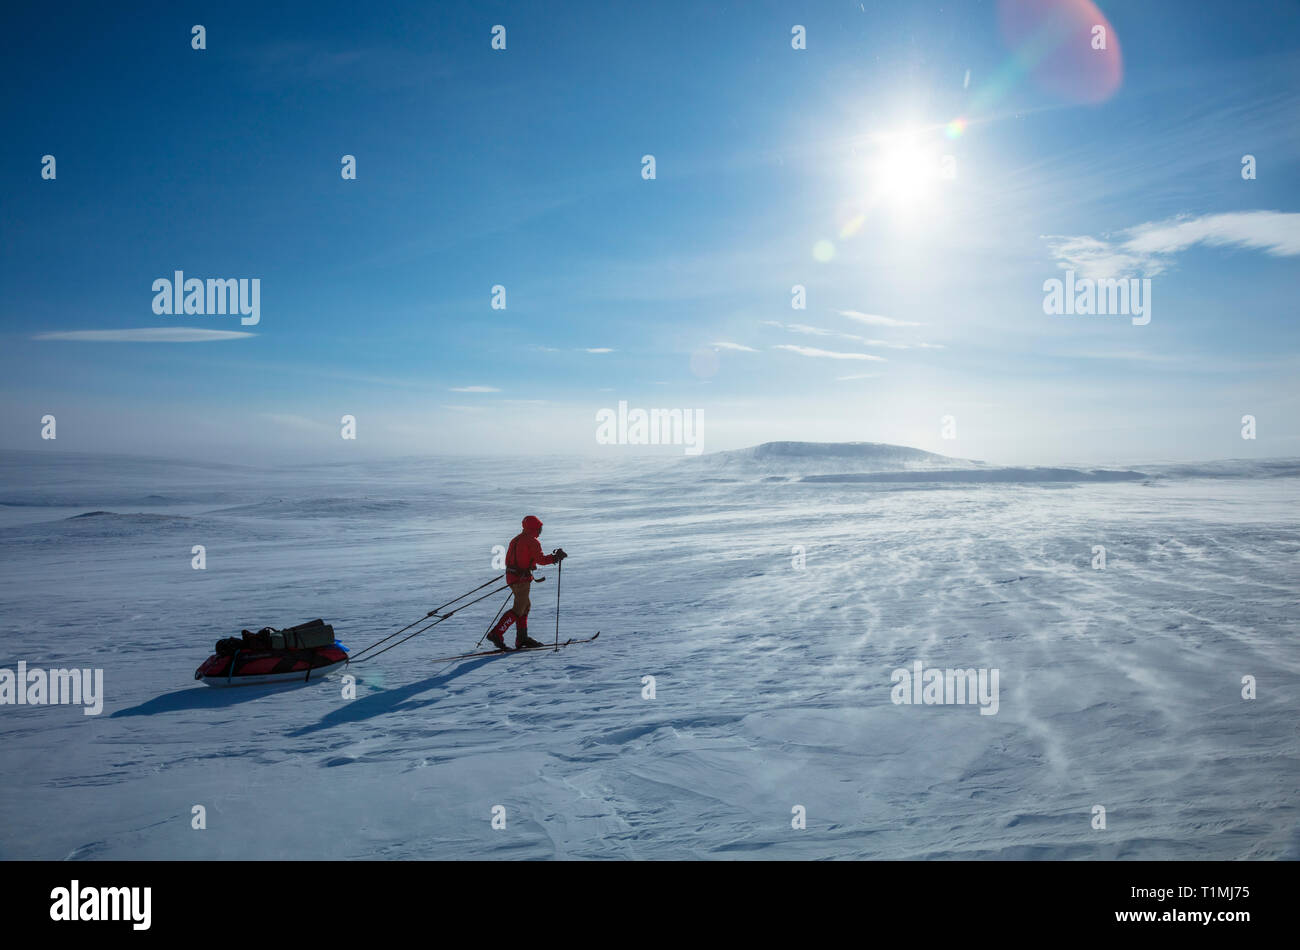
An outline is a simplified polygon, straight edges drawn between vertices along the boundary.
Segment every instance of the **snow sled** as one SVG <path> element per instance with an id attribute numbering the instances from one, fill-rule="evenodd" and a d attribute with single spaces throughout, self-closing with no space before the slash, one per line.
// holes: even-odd
<path id="1" fill-rule="evenodd" d="M 217 641 L 216 650 L 195 672 L 195 679 L 214 687 L 275 683 L 297 683 L 320 679 L 348 664 L 347 648 L 333 638 L 333 627 L 320 620 L 314 621 L 285 629 L 265 628 L 255 633 L 245 630 L 240 638 L 229 638 Z"/>
<path id="2" fill-rule="evenodd" d="M 195 678 L 213 687 L 220 687 L 272 683 L 306 682 L 324 677 L 347 664 L 347 649 L 337 643 L 328 647 L 300 650 L 272 650 L 238 651 L 233 656 L 212 655 L 195 671 Z"/>

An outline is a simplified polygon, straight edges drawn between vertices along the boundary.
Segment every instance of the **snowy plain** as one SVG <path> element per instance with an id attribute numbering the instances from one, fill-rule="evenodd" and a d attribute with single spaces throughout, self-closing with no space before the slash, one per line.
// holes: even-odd
<path id="1" fill-rule="evenodd" d="M 267 469 L 41 453 L 0 452 L 0 667 L 102 667 L 106 701 L 99 717 L 70 706 L 0 706 L 0 857 L 9 859 L 904 858 L 1188 859 L 1300 857 L 1300 645 L 1300 462 L 1139 467 L 1137 477 L 1012 470 L 999 477 L 945 476 L 942 464 L 865 449 L 857 459 L 813 450 L 677 459 L 551 460 L 428 459 Z M 494 575 L 492 546 L 506 544 L 527 512 L 544 519 L 543 548 L 565 547 L 560 637 L 602 636 L 564 651 L 433 664 L 433 658 L 472 649 L 501 600 L 499 594 L 373 661 L 353 665 L 357 698 L 344 700 L 340 678 L 298 687 L 207 688 L 191 678 L 218 638 L 323 617 L 354 652 Z M 919 660 L 927 667 L 998 669 L 1001 685 L 996 716 L 971 705 L 895 705 L 891 672 Z M 555 636 L 555 569 L 533 594 L 532 635 Z M 206 570 L 191 568 L 192 546 L 206 547 Z M 1258 698 L 1242 699 L 1242 677 L 1256 677 Z M 191 828 L 193 806 L 206 808 L 206 829 Z M 806 829 L 792 828 L 794 806 L 806 808 Z M 506 828 L 491 827 L 495 805 L 505 806 Z M 1106 547 L 1105 570 L 1094 569 L 1094 545 Z M 953 462 L 967 473 L 996 467 Z"/>

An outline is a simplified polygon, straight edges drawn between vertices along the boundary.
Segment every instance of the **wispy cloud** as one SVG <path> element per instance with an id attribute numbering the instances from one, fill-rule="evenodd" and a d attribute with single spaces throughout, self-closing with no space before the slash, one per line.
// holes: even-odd
<path id="1" fill-rule="evenodd" d="M 770 320 L 764 321 L 764 325 L 772 326 L 791 332 L 803 334 L 822 336 L 830 336 L 851 341 L 862 345 L 895 349 L 940 349 L 945 348 L 941 344 L 895 342 L 865 337 L 855 334 L 841 332 L 803 324 L 784 324 L 777 321 Z"/>
<path id="2" fill-rule="evenodd" d="M 721 349 L 748 352 L 758 352 L 753 348 L 748 346 L 730 342 L 719 341 L 709 344 L 712 346 Z"/>
<path id="3" fill-rule="evenodd" d="M 809 335 L 829 336 L 836 335 L 833 331 L 827 329 L 804 324 L 784 324 L 778 321 L 770 320 L 764 321 L 764 325 L 776 327 L 791 332 Z"/>
<path id="4" fill-rule="evenodd" d="M 912 343 L 895 342 L 864 337 L 852 334 L 836 334 L 838 336 L 864 345 L 895 349 L 943 349 L 945 345 L 922 342 Z"/>
<path id="5" fill-rule="evenodd" d="M 32 339 L 84 342 L 190 343 L 220 341 L 253 337 L 257 334 L 241 331 L 216 330 L 188 327 L 155 327 L 106 330 L 61 331 L 36 334 Z"/>
<path id="6" fill-rule="evenodd" d="M 613 348 L 603 347 L 597 347 L 595 348 L 585 348 L 585 352 L 593 354 L 602 354 L 614 352 Z"/>
<path id="7" fill-rule="evenodd" d="M 1185 217 L 1158 224 L 1149 224 L 1133 229 L 1128 245 L 1136 251 L 1157 254 L 1172 254 L 1198 243 L 1225 246 L 1236 245 L 1264 251 L 1274 256 L 1294 256 L 1300 254 L 1300 213 L 1285 213 L 1270 211 L 1254 211 L 1205 216 L 1198 218 Z"/>
<path id="8" fill-rule="evenodd" d="M 1171 264 L 1171 257 L 1198 244 L 1259 250 L 1276 257 L 1300 256 L 1300 214 L 1271 211 L 1251 211 L 1218 214 L 1196 217 L 1185 215 L 1159 222 L 1150 222 L 1101 238 L 1085 235 L 1047 235 L 1049 250 L 1062 269 L 1071 269 L 1090 279 L 1161 275 Z"/>
<path id="9" fill-rule="evenodd" d="M 854 374 L 835 377 L 836 381 L 844 381 L 864 379 L 878 378 L 879 374 Z"/>
<path id="10" fill-rule="evenodd" d="M 787 326 L 787 329 L 793 332 L 815 335 L 819 335 L 826 336 L 833 335 L 832 331 L 826 329 L 803 324 L 792 324 Z"/>
<path id="11" fill-rule="evenodd" d="M 914 322 L 900 320 L 880 315 L 864 313 L 852 310 L 837 310 L 838 315 L 869 325 L 898 327 L 913 326 L 921 326 L 922 324 Z"/>
<path id="12" fill-rule="evenodd" d="M 802 356 L 837 359 L 883 361 L 882 357 L 868 354 L 831 351 L 810 347 L 799 346 L 788 344 L 775 345 L 774 348 L 794 352 Z"/>
<path id="13" fill-rule="evenodd" d="M 451 387 L 449 391 L 465 393 L 493 393 L 502 391 L 498 388 L 489 386 L 473 385 L 462 387 Z"/>
<path id="14" fill-rule="evenodd" d="M 1058 265 L 1061 269 L 1074 270 L 1084 277 L 1094 279 L 1135 275 L 1154 276 L 1165 269 L 1165 263 L 1147 255 L 1140 255 L 1125 250 L 1121 244 L 1112 244 L 1104 240 L 1085 236 L 1048 236 L 1050 253 L 1058 259 Z"/>

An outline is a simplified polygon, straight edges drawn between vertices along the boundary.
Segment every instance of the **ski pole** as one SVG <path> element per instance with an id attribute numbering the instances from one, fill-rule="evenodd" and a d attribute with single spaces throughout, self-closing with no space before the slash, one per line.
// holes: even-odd
<path id="1" fill-rule="evenodd" d="M 560 609 L 560 596 L 562 580 L 562 558 L 557 564 L 557 595 L 556 618 L 555 650 L 558 652 L 559 615 Z"/>
<path id="2" fill-rule="evenodd" d="M 514 592 L 508 592 L 506 598 L 483 634 L 475 645 L 474 650 L 478 649 L 482 642 L 495 627 L 505 610 L 506 606 L 510 601 Z"/>

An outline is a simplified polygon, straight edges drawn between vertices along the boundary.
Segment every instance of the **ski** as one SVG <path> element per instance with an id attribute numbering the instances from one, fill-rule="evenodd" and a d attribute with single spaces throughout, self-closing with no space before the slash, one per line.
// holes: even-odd
<path id="1" fill-rule="evenodd" d="M 557 649 L 555 643 L 536 647 L 526 647 L 518 649 L 496 649 L 437 658 L 429 661 L 433 663 L 448 662 L 471 658 L 543 651 L 549 650 L 553 652 Z M 570 645 L 593 642 L 600 636 L 600 630 L 590 638 L 580 639 L 569 639 L 559 644 L 558 648 L 562 649 Z"/>

